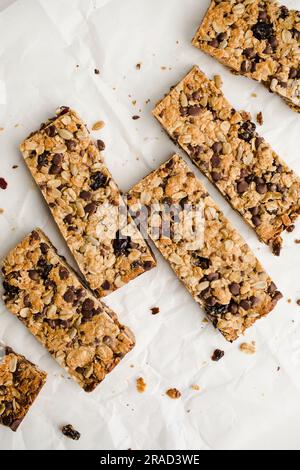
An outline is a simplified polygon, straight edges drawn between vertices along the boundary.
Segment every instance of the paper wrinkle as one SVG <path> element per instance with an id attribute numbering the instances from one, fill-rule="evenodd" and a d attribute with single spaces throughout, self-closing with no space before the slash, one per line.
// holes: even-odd
<path id="1" fill-rule="evenodd" d="M 285 249 L 278 260 L 262 245 L 212 186 L 189 161 L 190 166 L 205 184 L 211 194 L 244 237 L 285 295 L 274 312 L 248 331 L 245 337 L 233 344 L 227 344 L 211 325 L 202 322 L 204 316 L 162 257 L 157 253 L 158 268 L 145 274 L 104 300 L 117 312 L 120 320 L 135 332 L 137 340 L 135 348 L 92 394 L 84 394 L 18 320 L 0 303 L 0 339 L 48 372 L 48 381 L 17 434 L 1 426 L 0 433 L 0 449 L 188 449 L 299 448 L 300 414 L 300 309 L 295 302 L 300 296 L 299 279 L 300 249 L 294 242 L 300 235 L 299 223 L 294 233 L 285 237 Z M 68 105 L 75 108 L 90 128 L 99 119 L 106 123 L 104 129 L 91 135 L 106 141 L 105 160 L 120 188 L 127 190 L 177 150 L 150 114 L 155 104 L 196 63 L 210 78 L 215 74 L 222 75 L 224 94 L 236 108 L 251 111 L 254 118 L 259 111 L 263 111 L 264 125 L 257 128 L 285 161 L 300 174 L 298 151 L 299 117 L 278 98 L 253 81 L 233 76 L 218 63 L 191 46 L 190 42 L 210 0 L 122 0 L 19 0 L 0 12 L 0 126 L 5 128 L 0 134 L 0 173 L 8 182 L 8 189 L 0 192 L 0 207 L 5 210 L 0 216 L 0 258 L 37 225 L 47 233 L 59 250 L 74 265 L 67 248 L 51 216 L 18 151 L 18 144 L 60 105 Z M 70 423 L 83 434 L 79 442 L 68 441 L 59 431 L 59 427 Z M 248 357 L 239 350 L 239 344 L 254 340 L 257 344 L 257 354 Z M 218 364 L 209 359 L 216 348 L 224 349 L 226 355 Z M 166 390 L 175 387 L 183 394 L 179 400 L 172 400 L 165 395 Z M 136 379 L 141 376 L 148 386 L 142 395 L 136 391 Z M 283 1 L 289 7 L 297 7 L 298 1 Z M 152 316 L 151 307 L 160 307 L 160 313 Z M 200 391 L 192 390 L 191 385 L 199 385 Z M 136 121 L 131 120 L 134 114 L 142 117 Z M 94 75 L 94 68 L 100 69 L 100 75 Z"/>

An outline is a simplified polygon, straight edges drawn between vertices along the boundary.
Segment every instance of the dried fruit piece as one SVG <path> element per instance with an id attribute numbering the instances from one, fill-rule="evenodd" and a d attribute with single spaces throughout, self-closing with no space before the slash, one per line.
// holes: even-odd
<path id="1" fill-rule="evenodd" d="M 74 429 L 74 427 L 70 424 L 63 426 L 61 430 L 63 434 L 64 435 L 69 438 L 76 441 L 80 439 L 81 435 L 78 431 Z"/>
<path id="2" fill-rule="evenodd" d="M 223 358 L 225 354 L 225 352 L 219 349 L 216 349 L 213 354 L 211 358 L 212 361 L 217 362 Z"/>
<path id="3" fill-rule="evenodd" d="M 147 387 L 147 385 L 142 377 L 139 377 L 136 381 L 136 387 L 138 392 L 140 393 L 144 393 Z"/>
<path id="4" fill-rule="evenodd" d="M 166 393 L 167 396 L 172 399 L 179 399 L 181 396 L 181 392 L 175 388 L 171 388 L 167 390 Z"/>

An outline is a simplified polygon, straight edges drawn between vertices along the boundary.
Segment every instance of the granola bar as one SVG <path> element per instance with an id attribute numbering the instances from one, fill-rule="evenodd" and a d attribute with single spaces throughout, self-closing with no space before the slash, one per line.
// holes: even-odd
<path id="1" fill-rule="evenodd" d="M 300 112 L 300 11 L 290 10 L 285 6 L 280 6 L 277 1 L 269 0 L 212 0 L 206 15 L 193 40 L 194 45 L 217 59 L 236 73 L 257 80 L 263 84 L 271 91 L 281 96 L 294 111 Z"/>
<path id="2" fill-rule="evenodd" d="M 128 203 L 134 216 L 142 222 L 144 216 L 148 219 L 147 229 L 157 247 L 198 304 L 205 310 L 207 316 L 228 341 L 234 341 L 257 320 L 272 311 L 278 301 L 282 296 L 246 243 L 228 221 L 209 195 L 203 185 L 190 170 L 187 164 L 177 154 L 131 189 L 128 196 Z M 190 232 L 188 221 L 192 221 L 193 226 L 200 213 L 203 221 L 202 231 Z M 169 226 L 170 231 L 165 230 Z M 146 214 L 144 208 L 148 209 Z"/>
<path id="3" fill-rule="evenodd" d="M 59 256 L 50 241 L 40 229 L 36 229 L 29 235 L 14 249 L 10 253 L 4 261 L 2 271 L 4 278 L 4 292 L 3 299 L 8 309 L 22 321 L 33 335 L 43 344 L 57 361 L 85 391 L 91 392 L 133 347 L 135 343 L 134 335 L 129 329 L 119 324 L 116 314 L 93 295 L 91 291 L 83 285 L 81 280 L 63 258 Z"/>
<path id="4" fill-rule="evenodd" d="M 300 180 L 272 149 L 268 143 L 256 133 L 256 125 L 252 122 L 250 113 L 235 111 L 213 80 L 209 80 L 196 66 L 190 73 L 155 107 L 154 114 L 174 141 L 186 151 L 192 160 L 217 188 L 233 207 L 255 231 L 261 241 L 271 246 L 275 255 L 279 255 L 282 245 L 281 233 L 285 230 L 293 230 L 293 223 L 300 213 Z"/>
<path id="5" fill-rule="evenodd" d="M 56 222 L 62 233 L 81 271 L 93 291 L 101 297 L 114 291 L 156 265 L 153 255 L 132 220 L 127 214 L 127 209 L 117 186 L 101 159 L 101 153 L 93 142 L 85 125 L 75 112 L 65 107 L 58 109 L 57 116 L 43 124 L 40 130 L 32 134 L 21 144 L 20 149 L 35 180 L 39 186 Z M 99 147 L 103 150 L 103 141 Z"/>
<path id="6" fill-rule="evenodd" d="M 9 427 L 12 431 L 16 431 L 26 415 L 42 388 L 46 381 L 47 374 L 39 369 L 22 355 L 17 354 L 10 348 L 5 346 L 0 343 L 0 424 Z"/>

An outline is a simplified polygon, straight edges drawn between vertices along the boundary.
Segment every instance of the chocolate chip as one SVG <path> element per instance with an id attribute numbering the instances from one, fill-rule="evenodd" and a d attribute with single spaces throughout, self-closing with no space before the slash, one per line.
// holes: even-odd
<path id="1" fill-rule="evenodd" d="M 260 183 L 256 184 L 256 191 L 260 194 L 262 195 L 267 193 L 268 192 L 268 188 L 266 184 L 264 183 Z"/>
<path id="2" fill-rule="evenodd" d="M 212 40 L 207 44 L 210 45 L 212 47 L 217 48 L 219 47 L 219 43 L 218 39 L 214 39 Z"/>
<path id="3" fill-rule="evenodd" d="M 225 354 L 225 352 L 219 349 L 216 349 L 213 354 L 211 358 L 212 361 L 217 362 L 223 358 Z"/>
<path id="4" fill-rule="evenodd" d="M 275 256 L 280 256 L 281 251 L 282 247 L 282 241 L 279 239 L 277 239 L 273 241 L 272 246 L 272 251 Z"/>
<path id="5" fill-rule="evenodd" d="M 35 281 L 39 280 L 40 277 L 38 271 L 36 270 L 30 270 L 29 269 L 28 274 L 30 278 L 30 279 Z"/>
<path id="6" fill-rule="evenodd" d="M 260 226 L 262 222 L 260 217 L 258 216 L 253 216 L 252 219 L 252 221 L 255 227 L 256 227 Z"/>
<path id="7" fill-rule="evenodd" d="M 268 287 L 268 291 L 271 295 L 272 294 L 277 291 L 277 287 L 275 283 L 272 281 L 270 284 L 269 289 Z"/>
<path id="8" fill-rule="evenodd" d="M 131 238 L 128 236 L 123 236 L 120 231 L 117 231 L 115 241 L 114 239 L 113 244 L 114 252 L 116 256 L 127 255 L 131 246 Z"/>
<path id="9" fill-rule="evenodd" d="M 266 21 L 268 18 L 267 11 L 263 10 L 261 11 L 259 11 L 258 18 L 259 21 Z"/>
<path id="10" fill-rule="evenodd" d="M 191 116 L 197 116 L 202 112 L 202 108 L 198 106 L 190 106 L 188 109 L 188 114 Z"/>
<path id="11" fill-rule="evenodd" d="M 152 270 L 153 264 L 151 261 L 145 261 L 143 264 L 143 266 L 145 270 L 145 271 L 149 271 L 151 268 Z"/>
<path id="12" fill-rule="evenodd" d="M 251 304 L 252 308 L 253 307 L 259 304 L 260 303 L 260 299 L 259 298 L 255 296 L 251 296 L 249 300 Z"/>
<path id="13" fill-rule="evenodd" d="M 84 191 L 81 191 L 79 195 L 81 199 L 84 199 L 82 200 L 86 201 L 90 200 L 92 196 L 91 192 L 83 190 Z"/>
<path id="14" fill-rule="evenodd" d="M 54 125 L 52 125 L 48 126 L 45 130 L 45 133 L 50 137 L 54 137 L 56 133 L 56 129 Z"/>
<path id="15" fill-rule="evenodd" d="M 241 126 L 238 133 L 238 137 L 243 140 L 247 142 L 250 142 L 253 138 L 255 136 L 256 126 L 253 122 L 249 121 L 245 121 Z"/>
<path id="16" fill-rule="evenodd" d="M 217 38 L 219 42 L 221 42 L 225 40 L 226 38 L 227 40 L 227 33 L 223 32 L 222 32 L 218 34 Z"/>
<path id="17" fill-rule="evenodd" d="M 255 146 L 257 150 L 260 146 L 264 141 L 265 140 L 261 137 L 257 137 L 255 141 Z"/>
<path id="18" fill-rule="evenodd" d="M 106 280 L 106 282 L 105 280 L 101 286 L 103 290 L 110 290 L 111 287 L 110 282 Z"/>
<path id="19" fill-rule="evenodd" d="M 219 182 L 221 179 L 221 174 L 214 171 L 212 171 L 211 174 L 212 180 L 215 182 Z"/>
<path id="20" fill-rule="evenodd" d="M 39 155 L 37 161 L 39 169 L 40 168 L 44 166 L 47 166 L 49 162 L 48 157 L 49 157 L 49 153 L 50 152 L 46 151 Z"/>
<path id="21" fill-rule="evenodd" d="M 276 37 L 275 36 L 271 36 L 273 37 L 269 38 L 269 43 L 273 50 L 277 48 L 278 46 L 278 41 Z"/>
<path id="22" fill-rule="evenodd" d="M 74 151 L 76 148 L 76 141 L 69 139 L 71 140 L 66 140 L 65 143 L 69 152 Z"/>
<path id="23" fill-rule="evenodd" d="M 289 74 L 289 78 L 292 79 L 293 79 L 297 78 L 298 70 L 296 68 L 292 67 L 290 70 Z"/>
<path id="24" fill-rule="evenodd" d="M 273 299 L 276 303 L 277 302 L 283 298 L 283 294 L 281 292 L 277 291 L 273 297 Z"/>
<path id="25" fill-rule="evenodd" d="M 104 174 L 100 172 L 95 172 L 91 177 L 91 179 L 90 186 L 93 191 L 99 190 L 98 189 L 106 187 L 107 183 L 108 183 L 108 179 Z"/>
<path id="26" fill-rule="evenodd" d="M 109 336 L 105 335 L 103 338 L 103 343 L 107 345 L 111 345 L 112 343 L 112 338 Z"/>
<path id="27" fill-rule="evenodd" d="M 285 6 L 281 6 L 280 9 L 280 13 L 279 17 L 282 19 L 284 19 L 288 17 L 289 15 L 289 11 L 287 7 Z"/>
<path id="28" fill-rule="evenodd" d="M 94 214 L 97 210 L 97 204 L 94 202 L 90 202 L 92 203 L 87 204 L 84 209 L 85 213 L 90 215 Z"/>
<path id="29" fill-rule="evenodd" d="M 49 246 L 45 243 L 41 243 L 40 248 L 43 255 L 44 253 L 44 255 L 48 252 L 49 248 Z"/>
<path id="30" fill-rule="evenodd" d="M 4 293 L 5 297 L 9 300 L 11 299 L 12 300 L 19 294 L 20 290 L 18 287 L 12 285 L 5 281 L 3 283 Z"/>
<path id="31" fill-rule="evenodd" d="M 238 311 L 238 305 L 233 301 L 232 301 L 229 306 L 229 310 L 231 314 L 232 313 L 234 316 Z"/>
<path id="32" fill-rule="evenodd" d="M 263 22 L 265 21 L 260 21 L 252 27 L 253 34 L 255 38 L 259 40 L 263 40 L 268 39 L 274 35 L 273 25 L 271 23 Z"/>
<path id="33" fill-rule="evenodd" d="M 69 225 L 72 224 L 73 218 L 72 214 L 68 214 L 64 219 L 64 222 Z"/>
<path id="34" fill-rule="evenodd" d="M 250 302 L 246 300 L 242 300 L 240 303 L 240 307 L 244 309 L 246 311 L 248 311 L 251 307 L 251 306 Z"/>
<path id="35" fill-rule="evenodd" d="M 39 273 L 42 279 L 45 280 L 47 279 L 53 267 L 53 265 L 47 262 L 45 258 L 41 257 L 38 262 L 37 264 Z"/>
<path id="36" fill-rule="evenodd" d="M 215 154 L 215 156 L 214 154 L 210 161 L 213 168 L 214 167 L 219 167 L 221 164 L 221 160 L 219 156 Z"/>
<path id="37" fill-rule="evenodd" d="M 202 96 L 199 91 L 196 91 L 192 93 L 192 96 L 193 100 L 198 101 L 200 101 L 202 97 Z"/>
<path id="38" fill-rule="evenodd" d="M 160 311 L 159 307 L 154 307 L 152 308 L 151 309 L 152 315 L 155 315 L 159 313 Z"/>
<path id="39" fill-rule="evenodd" d="M 220 154 L 222 152 L 223 148 L 223 143 L 221 142 L 216 142 L 212 145 L 212 149 L 215 154 Z"/>
<path id="40" fill-rule="evenodd" d="M 237 192 L 240 194 L 242 194 L 246 192 L 249 188 L 249 184 L 244 180 L 240 180 L 237 185 Z"/>
<path id="41" fill-rule="evenodd" d="M 253 216 L 257 216 L 259 213 L 259 207 L 255 206 L 257 207 L 250 208 L 249 210 Z"/>
<path id="42" fill-rule="evenodd" d="M 90 312 L 94 309 L 94 301 L 91 299 L 89 298 L 85 300 L 84 301 L 82 305 L 82 311 L 83 313 Z"/>
<path id="43" fill-rule="evenodd" d="M 207 258 L 199 256 L 195 254 L 194 254 L 192 258 L 192 261 L 193 265 L 199 267 L 204 270 L 208 269 L 210 265 L 210 260 Z"/>
<path id="44" fill-rule="evenodd" d="M 235 296 L 239 295 L 240 291 L 240 285 L 237 283 L 232 283 L 229 287 L 230 292 Z"/>
<path id="45" fill-rule="evenodd" d="M 244 73 L 249 73 L 247 72 L 251 71 L 252 64 L 248 61 L 244 60 L 241 64 L 241 71 Z"/>
<path id="46" fill-rule="evenodd" d="M 137 120 L 141 118 L 139 117 L 141 116 L 136 115 L 132 116 L 132 118 L 133 120 Z"/>
<path id="47" fill-rule="evenodd" d="M 211 273 L 206 276 L 206 277 L 209 282 L 211 282 L 219 279 L 220 277 L 219 273 Z"/>
<path id="48" fill-rule="evenodd" d="M 274 52 L 273 49 L 270 44 L 267 44 L 266 48 L 263 50 L 263 53 L 268 55 L 273 53 Z"/>
<path id="49" fill-rule="evenodd" d="M 54 154 L 52 161 L 52 163 L 56 166 L 61 166 L 63 160 L 63 156 L 60 154 Z"/>
<path id="50" fill-rule="evenodd" d="M 65 280 L 69 278 L 69 274 L 68 270 L 64 267 L 60 267 L 59 270 L 59 276 L 61 280 Z"/>
<path id="51" fill-rule="evenodd" d="M 5 190 L 7 189 L 8 184 L 6 180 L 4 178 L 0 177 L 0 189 Z"/>
<path id="52" fill-rule="evenodd" d="M 99 150 L 99 151 L 103 151 L 105 148 L 106 147 L 104 142 L 102 140 L 98 139 L 97 142 L 97 146 Z"/>
<path id="53" fill-rule="evenodd" d="M 73 290 L 69 289 L 65 292 L 65 293 L 63 297 L 65 301 L 65 302 L 69 303 L 73 303 L 75 299 L 75 296 Z"/>
<path id="54" fill-rule="evenodd" d="M 253 58 L 255 56 L 255 52 L 253 48 L 246 48 L 243 53 L 244 53 L 245 56 L 249 59 Z"/>
<path id="55" fill-rule="evenodd" d="M 61 173 L 62 171 L 62 167 L 59 165 L 52 164 L 49 170 L 49 174 L 53 175 L 57 175 Z"/>

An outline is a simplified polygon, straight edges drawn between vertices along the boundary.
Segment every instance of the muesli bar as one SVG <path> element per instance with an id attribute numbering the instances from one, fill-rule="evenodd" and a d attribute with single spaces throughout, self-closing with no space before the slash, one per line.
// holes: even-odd
<path id="1" fill-rule="evenodd" d="M 40 130 L 32 134 L 21 144 L 20 149 L 35 180 L 39 186 L 56 222 L 62 233 L 82 273 L 93 291 L 101 297 L 114 291 L 156 265 L 155 260 L 147 244 L 140 234 L 131 218 L 127 216 L 127 210 L 119 190 L 102 160 L 100 151 L 104 146 L 102 140 L 96 147 L 85 125 L 75 112 L 65 107 L 58 109 L 58 115 L 43 124 Z"/>
<path id="2" fill-rule="evenodd" d="M 209 195 L 201 182 L 197 179 L 183 159 L 176 155 L 131 189 L 128 195 L 128 204 L 135 218 L 141 223 L 145 217 L 148 221 L 147 229 L 157 247 L 198 304 L 205 310 L 207 316 L 228 341 L 234 341 L 259 319 L 272 311 L 282 296 L 246 243 L 228 221 Z M 195 225 L 200 229 L 190 231 Z M 202 219 L 202 237 L 201 234 L 201 217 Z"/>
<path id="3" fill-rule="evenodd" d="M 7 347 L 0 343 L 0 424 L 9 427 L 12 431 L 16 431 L 24 419 L 27 413 L 40 392 L 46 381 L 47 374 L 41 370 L 23 356 L 15 353 L 11 348 Z"/>
<path id="4" fill-rule="evenodd" d="M 193 40 L 194 45 L 217 59 L 236 73 L 256 80 L 262 83 L 271 91 L 281 96 L 294 111 L 300 112 L 300 12 L 296 10 L 290 10 L 285 6 L 280 6 L 277 1 L 269 0 L 212 0 L 209 8 L 204 19 Z"/>
<path id="5" fill-rule="evenodd" d="M 294 173 L 278 156 L 271 147 L 256 131 L 256 126 L 251 120 L 251 114 L 235 110 L 225 98 L 219 86 L 219 80 L 210 80 L 195 66 L 190 73 L 155 107 L 154 114 L 175 143 L 184 149 L 192 160 L 217 188 L 233 207 L 255 231 L 261 241 L 272 247 L 274 254 L 279 255 L 282 245 L 281 235 L 284 230 L 291 231 L 295 220 L 300 212 L 300 180 Z"/>
<path id="6" fill-rule="evenodd" d="M 48 350 L 57 361 L 86 392 L 91 392 L 134 346 L 135 342 L 134 335 L 130 330 L 119 323 L 116 314 L 93 295 L 63 258 L 59 256 L 50 241 L 40 229 L 36 229 L 11 251 L 3 263 L 2 271 L 4 278 L 4 292 L 3 299 L 8 309 L 22 321 L 29 330 Z"/>

